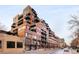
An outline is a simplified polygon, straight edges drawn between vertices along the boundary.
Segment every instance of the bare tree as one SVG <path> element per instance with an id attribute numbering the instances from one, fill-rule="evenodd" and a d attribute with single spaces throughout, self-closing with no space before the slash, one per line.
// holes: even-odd
<path id="1" fill-rule="evenodd" d="M 71 30 L 75 30 L 73 32 L 73 34 L 75 37 L 79 37 L 79 17 L 77 16 L 70 16 L 73 18 L 68 22 L 71 26 L 70 27 Z"/>
<path id="2" fill-rule="evenodd" d="M 73 32 L 72 36 L 75 37 L 72 41 L 71 44 L 72 49 L 73 48 L 77 48 L 77 47 L 79 44 L 78 40 L 79 42 L 79 17 L 77 16 L 70 16 L 73 18 L 68 22 L 71 26 L 70 27 L 71 30 L 73 30 Z"/>

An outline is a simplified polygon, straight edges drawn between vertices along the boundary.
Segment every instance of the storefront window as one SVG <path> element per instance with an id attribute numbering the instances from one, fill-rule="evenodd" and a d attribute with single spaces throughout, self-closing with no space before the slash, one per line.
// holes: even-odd
<path id="1" fill-rule="evenodd" d="M 17 48 L 23 48 L 23 43 L 21 42 L 17 42 Z"/>
<path id="2" fill-rule="evenodd" d="M 7 48 L 15 48 L 15 42 L 11 41 L 7 41 Z"/>
<path id="3" fill-rule="evenodd" d="M 2 48 L 2 41 L 0 41 L 0 48 Z"/>

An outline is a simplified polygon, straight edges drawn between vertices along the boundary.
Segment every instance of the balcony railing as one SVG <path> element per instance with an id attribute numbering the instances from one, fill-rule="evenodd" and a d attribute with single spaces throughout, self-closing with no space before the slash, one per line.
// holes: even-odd
<path id="1" fill-rule="evenodd" d="M 18 18 L 19 21 L 22 17 L 23 19 L 23 15 L 20 15 Z"/>
<path id="2" fill-rule="evenodd" d="M 18 20 L 18 26 L 22 24 L 23 24 L 23 20 L 22 18 L 19 22 Z"/>
<path id="3" fill-rule="evenodd" d="M 37 17 L 37 15 L 36 11 L 32 8 L 32 12 L 36 15 L 34 16 Z"/>
<path id="4" fill-rule="evenodd" d="M 29 21 L 25 21 L 30 24 L 32 23 Z"/>
<path id="5" fill-rule="evenodd" d="M 38 23 L 40 21 L 39 18 L 36 17 L 34 20 L 34 23 Z"/>
<path id="6" fill-rule="evenodd" d="M 16 24 L 14 22 L 11 27 L 15 28 Z"/>
<path id="7" fill-rule="evenodd" d="M 29 26 L 32 28 L 36 26 L 34 23 L 33 25 Z"/>
<path id="8" fill-rule="evenodd" d="M 46 33 L 45 32 L 41 32 L 42 35 L 46 35 Z"/>

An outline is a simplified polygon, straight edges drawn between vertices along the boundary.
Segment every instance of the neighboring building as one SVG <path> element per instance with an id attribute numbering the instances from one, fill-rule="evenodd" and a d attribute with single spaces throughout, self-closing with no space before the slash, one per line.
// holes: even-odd
<path id="1" fill-rule="evenodd" d="M 71 46 L 73 49 L 79 48 L 79 37 L 75 38 L 73 41 L 72 39 Z"/>
<path id="2" fill-rule="evenodd" d="M 66 47 L 66 43 L 65 43 L 64 39 L 59 39 L 59 47 L 61 48 L 65 48 Z"/>
<path id="3" fill-rule="evenodd" d="M 1 30 L 0 31 L 0 53 L 23 53 L 24 50 L 24 46 L 23 39 L 20 38 L 16 36 L 12 33 Z"/>
<path id="4" fill-rule="evenodd" d="M 53 31 L 49 28 L 49 39 L 51 42 L 50 46 L 54 48 L 58 48 L 59 46 L 59 37 L 57 37 Z M 49 43 L 50 43 L 50 42 L 49 41 Z"/>

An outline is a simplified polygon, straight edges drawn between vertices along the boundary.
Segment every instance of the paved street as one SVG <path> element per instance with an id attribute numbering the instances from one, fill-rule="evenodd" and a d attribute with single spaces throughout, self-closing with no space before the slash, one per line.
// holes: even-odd
<path id="1" fill-rule="evenodd" d="M 76 52 L 76 50 L 66 48 L 62 49 L 57 49 L 59 48 L 54 49 L 53 48 L 49 49 L 40 49 L 36 50 L 26 51 L 20 54 L 25 54 L 23 53 L 28 54 L 79 54 L 79 53 Z M 5 54 L 3 53 L 1 52 L 1 54 Z M 16 54 L 18 54 L 17 52 Z"/>
<path id="2" fill-rule="evenodd" d="M 59 50 L 57 49 L 40 49 L 36 50 L 26 51 L 25 54 L 48 54 L 52 52 L 53 51 Z"/>
<path id="3" fill-rule="evenodd" d="M 48 53 L 50 54 L 78 54 L 76 51 L 76 50 L 66 48 L 64 49 L 60 49 L 53 52 Z"/>
<path id="4" fill-rule="evenodd" d="M 63 49 L 43 49 L 35 50 L 27 51 L 24 53 L 29 54 L 78 54 L 76 51 L 76 50 L 65 48 Z"/>

